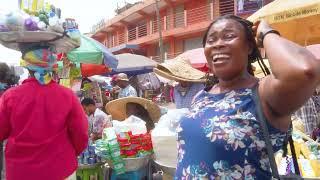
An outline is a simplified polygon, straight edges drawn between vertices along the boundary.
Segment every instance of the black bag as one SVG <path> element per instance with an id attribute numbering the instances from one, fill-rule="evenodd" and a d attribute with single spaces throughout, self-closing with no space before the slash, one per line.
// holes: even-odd
<path id="1" fill-rule="evenodd" d="M 274 153 L 272 145 L 270 138 L 269 132 L 267 127 L 265 115 L 264 117 L 262 109 L 260 102 L 260 99 L 258 93 L 258 85 L 254 90 L 254 97 L 253 97 L 255 102 L 257 115 L 258 117 L 263 134 L 264 139 L 266 144 L 267 152 L 270 164 L 272 176 L 272 179 L 283 180 L 301 180 L 306 178 L 302 178 L 300 172 L 295 151 L 294 146 L 293 140 L 291 134 L 292 133 L 290 130 L 288 131 L 282 148 L 283 150 L 283 155 L 281 156 L 285 157 L 287 154 L 287 147 L 288 141 L 290 145 L 290 149 L 292 153 L 293 162 L 295 171 L 295 174 L 285 175 L 279 175 L 277 165 L 275 160 Z"/>

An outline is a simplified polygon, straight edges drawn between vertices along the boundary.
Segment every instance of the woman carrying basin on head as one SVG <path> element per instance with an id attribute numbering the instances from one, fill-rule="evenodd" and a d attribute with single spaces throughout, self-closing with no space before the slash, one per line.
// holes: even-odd
<path id="1" fill-rule="evenodd" d="M 254 24 L 237 16 L 227 15 L 218 18 L 210 25 L 204 37 L 203 42 L 205 53 L 211 72 L 215 75 L 219 82 L 213 86 L 208 88 L 197 95 L 192 105 L 190 113 L 183 118 L 178 129 L 178 147 L 179 151 L 177 170 L 175 179 L 199 179 L 203 178 L 210 179 L 271 179 L 270 167 L 264 140 L 256 111 L 260 105 L 267 120 L 268 127 L 274 150 L 280 149 L 286 132 L 290 124 L 290 115 L 304 103 L 312 94 L 320 78 L 320 62 L 304 48 L 283 38 L 264 21 Z M 252 73 L 251 63 L 261 59 L 258 46 L 264 47 L 270 63 L 272 74 L 259 81 Z M 255 104 L 254 97 L 259 97 L 259 101 Z M 254 38 L 258 39 L 257 44 Z"/>

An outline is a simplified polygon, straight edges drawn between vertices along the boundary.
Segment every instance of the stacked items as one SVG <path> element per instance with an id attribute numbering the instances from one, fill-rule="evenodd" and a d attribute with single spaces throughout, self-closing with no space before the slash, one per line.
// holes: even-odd
<path id="1" fill-rule="evenodd" d="M 22 11 L 11 12 L 7 13 L 2 13 L 0 16 L 0 32 L 19 31 L 49 31 L 53 32 L 62 33 L 64 32 L 64 27 L 63 29 L 62 23 L 59 18 L 55 11 L 51 9 L 47 10 L 43 9 L 33 14 L 28 14 Z"/>
<path id="2" fill-rule="evenodd" d="M 152 144 L 151 135 L 148 133 L 143 134 L 133 135 L 131 131 L 127 131 L 129 132 L 124 132 L 120 134 L 118 134 L 118 138 L 117 138 L 120 145 L 121 152 L 121 156 L 124 158 L 131 158 L 144 157 L 149 155 L 153 153 L 153 148 Z"/>
<path id="3" fill-rule="evenodd" d="M 98 156 L 95 152 L 95 147 L 91 145 L 90 144 L 82 154 L 81 152 L 81 154 L 78 158 L 78 164 L 81 165 L 93 165 L 97 163 L 101 162 L 101 160 L 100 156 Z"/>
<path id="4" fill-rule="evenodd" d="M 66 53 L 75 48 L 80 46 L 80 33 L 78 29 L 70 29 L 65 26 L 66 23 L 60 19 L 61 14 L 60 10 L 52 6 L 47 6 L 34 10 L 36 11 L 23 11 L 21 10 L 12 12 L 0 11 L 0 43 L 6 47 L 24 52 L 35 47 L 48 47 L 56 52 L 61 52 Z"/>
<path id="5" fill-rule="evenodd" d="M 311 178 L 320 177 L 320 144 L 314 141 L 307 136 L 301 132 L 297 130 L 294 130 L 292 136 L 294 141 L 294 145 L 300 172 L 301 172 L 302 177 L 309 178 Z M 282 149 L 281 151 L 277 153 L 275 157 L 278 165 L 279 173 L 284 175 L 289 173 L 294 172 L 294 168 L 293 161 L 290 149 L 288 144 L 288 154 L 286 157 L 282 157 Z"/>
<path id="6" fill-rule="evenodd" d="M 96 141 L 96 152 L 99 156 L 103 158 L 103 159 L 110 160 L 113 166 L 113 168 L 117 174 L 122 174 L 126 171 L 125 168 L 125 163 L 121 156 L 119 143 L 118 143 L 116 134 L 114 128 L 110 127 L 103 130 L 103 139 L 99 140 Z"/>

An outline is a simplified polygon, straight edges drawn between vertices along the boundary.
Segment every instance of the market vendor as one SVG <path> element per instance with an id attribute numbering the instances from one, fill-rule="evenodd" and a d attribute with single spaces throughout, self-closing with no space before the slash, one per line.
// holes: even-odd
<path id="1" fill-rule="evenodd" d="M 94 100 L 90 98 L 84 98 L 81 102 L 83 108 L 88 116 L 89 128 L 89 133 L 92 141 L 96 141 L 97 139 L 101 139 L 102 135 L 102 132 L 104 128 L 112 126 L 112 125 L 109 119 L 108 120 L 108 115 L 103 112 L 103 111 L 96 107 L 96 104 Z"/>
<path id="2" fill-rule="evenodd" d="M 135 88 L 131 85 L 130 84 L 129 79 L 127 75 L 128 74 L 123 73 L 119 73 L 116 77 L 117 86 L 121 87 L 120 88 L 119 95 L 118 93 L 118 98 L 129 97 L 129 96 L 136 97 L 137 97 L 137 92 Z"/>
<path id="3" fill-rule="evenodd" d="M 155 123 L 159 120 L 160 116 L 160 108 L 158 105 L 151 101 L 143 98 L 137 97 L 124 97 L 126 98 L 121 98 L 107 103 L 106 108 L 107 113 L 111 114 L 113 119 L 118 120 L 124 120 L 132 115 L 133 115 L 141 119 L 146 122 L 147 131 L 151 130 L 155 127 L 154 123 Z"/>

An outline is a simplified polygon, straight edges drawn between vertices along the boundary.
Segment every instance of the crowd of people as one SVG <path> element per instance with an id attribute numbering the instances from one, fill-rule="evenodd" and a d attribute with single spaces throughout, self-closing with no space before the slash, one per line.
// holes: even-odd
<path id="1" fill-rule="evenodd" d="M 284 38 L 264 21 L 254 24 L 237 16 L 226 15 L 220 17 L 211 23 L 203 38 L 204 53 L 212 76 L 210 78 L 203 73 L 193 69 L 184 74 L 172 71 L 169 76 L 163 69 L 154 70 L 157 74 L 177 82 L 172 91 L 173 100 L 177 109 L 186 108 L 190 111 L 181 120 L 177 130 L 178 160 L 175 179 L 271 179 L 272 175 L 264 137 L 260 127 L 260 120 L 266 119 L 273 149 L 278 151 L 282 146 L 287 132 L 291 125 L 291 115 L 294 114 L 302 120 L 307 134 L 317 136 L 320 123 L 319 115 L 320 103 L 316 89 L 320 81 L 320 61 L 304 48 Z M 130 83 L 128 75 L 121 73 L 112 77 L 113 92 L 117 94 L 117 99 L 109 102 L 104 109 L 97 108 L 94 100 L 86 97 L 80 101 L 72 91 L 59 85 L 51 79 L 52 69 L 39 66 L 27 58 L 30 77 L 17 86 L 18 79 L 6 64 L 0 63 L 0 142 L 6 141 L 5 157 L 6 161 L 6 176 L 8 180 L 33 179 L 31 180 L 44 179 L 53 180 L 74 178 L 77 167 L 77 156 L 87 147 L 88 142 L 100 139 L 104 128 L 113 126 L 109 114 L 113 119 L 122 120 L 133 115 L 145 121 L 147 129 L 150 132 L 161 115 L 161 108 L 156 103 L 138 96 L 137 91 Z M 264 67 L 270 74 L 261 79 L 255 78 L 251 64 L 257 61 L 263 63 L 259 48 L 265 49 L 270 65 L 270 70 Z M 23 59 L 26 54 L 37 51 L 36 60 L 52 66 L 56 60 L 55 55 L 47 49 L 40 49 L 23 52 Z M 182 68 L 190 69 L 178 58 L 170 64 L 162 63 L 162 67 L 170 68 L 177 65 Z M 257 111 L 262 108 L 263 119 L 257 116 Z"/>

